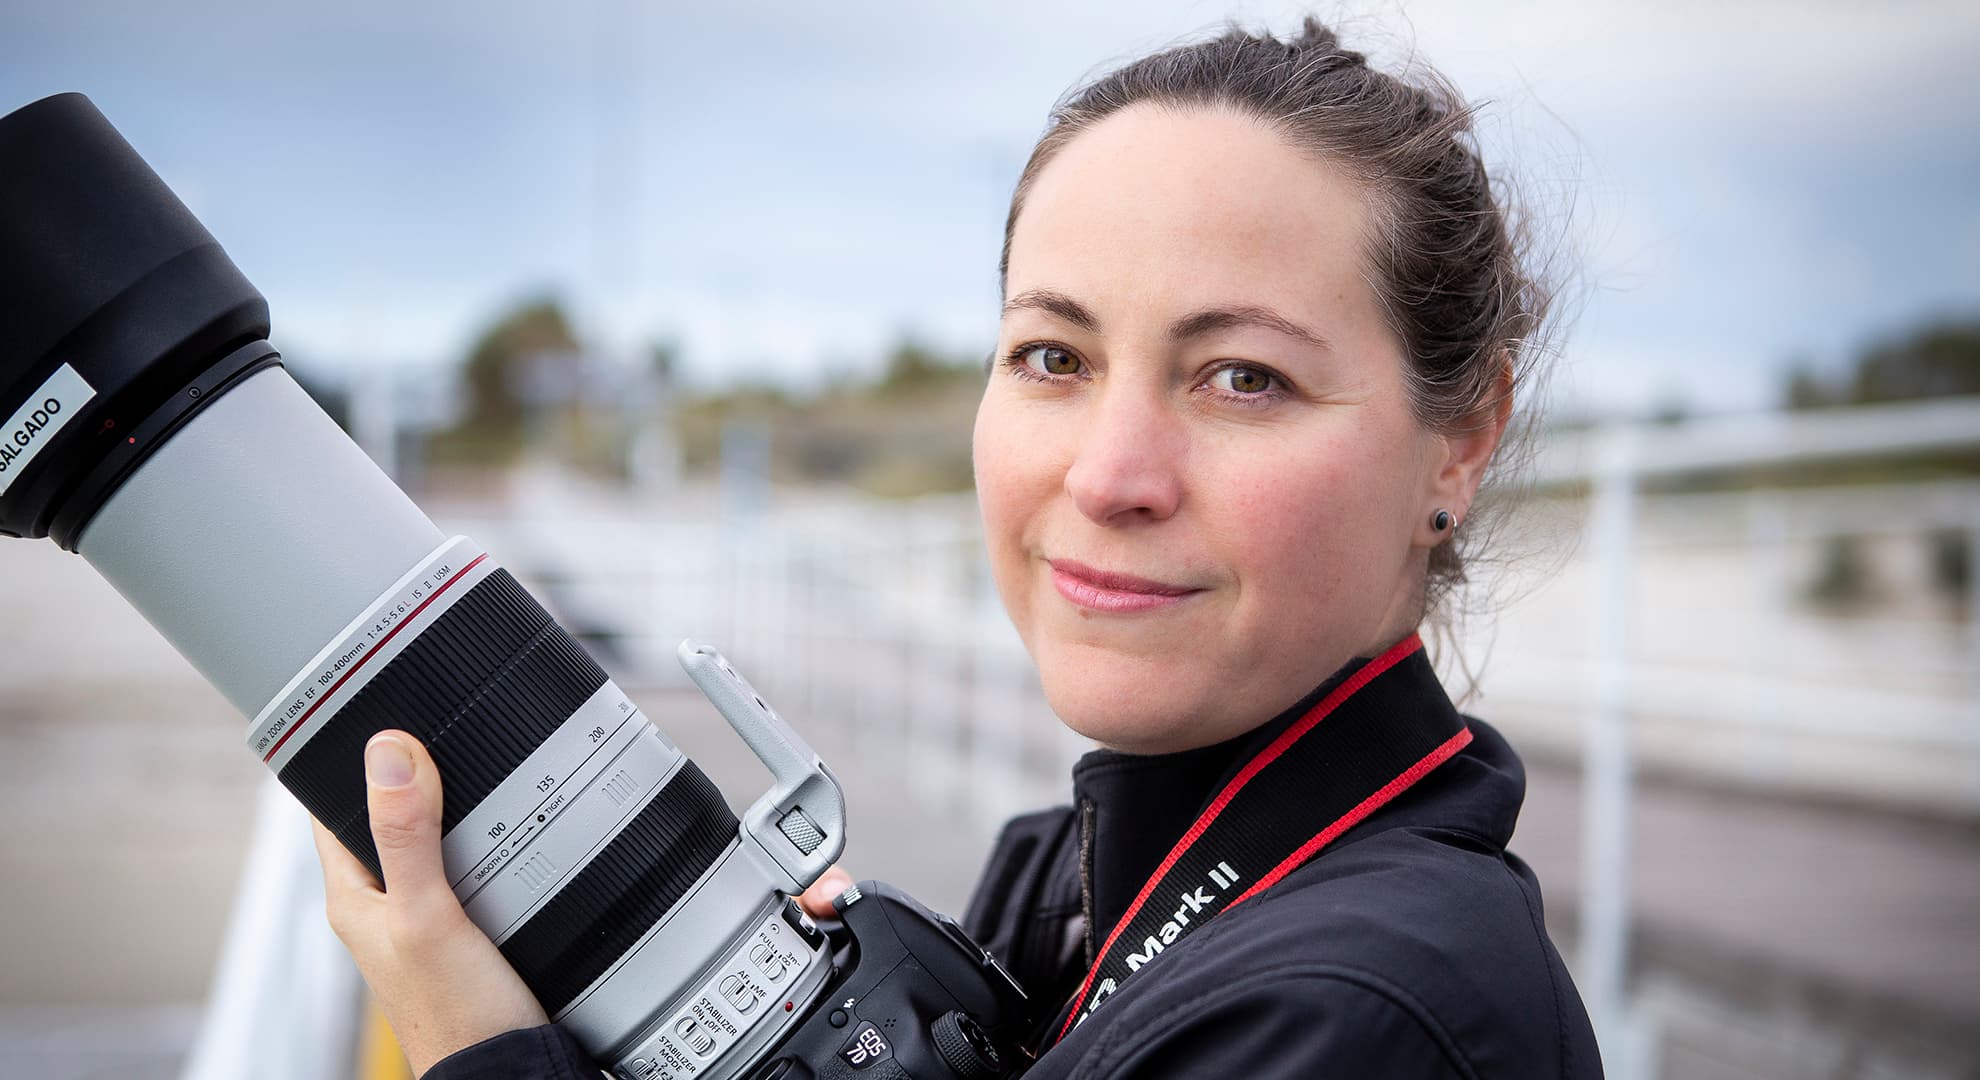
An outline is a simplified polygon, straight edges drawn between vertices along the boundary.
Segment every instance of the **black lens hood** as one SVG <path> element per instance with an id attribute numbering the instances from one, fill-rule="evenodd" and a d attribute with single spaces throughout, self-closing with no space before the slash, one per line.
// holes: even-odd
<path id="1" fill-rule="evenodd" d="M 49 535 L 59 516 L 65 526 L 57 541 L 72 549 L 81 526 L 116 486 L 103 484 L 105 458 L 119 457 L 111 475 L 119 482 L 186 420 L 240 378 L 206 379 L 209 369 L 269 335 L 268 305 L 207 231 L 84 95 L 72 93 L 45 98 L 0 118 L 0 423 L 15 415 L 66 364 L 92 391 L 0 491 L 0 534 L 29 537 Z M 170 423 L 150 423 L 161 408 L 174 414 Z M 194 395 L 187 392 L 201 382 L 215 383 Z"/>

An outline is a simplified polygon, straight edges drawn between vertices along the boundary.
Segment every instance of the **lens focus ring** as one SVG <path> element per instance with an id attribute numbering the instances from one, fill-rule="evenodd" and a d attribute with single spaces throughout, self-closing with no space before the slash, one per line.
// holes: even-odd
<path id="1" fill-rule="evenodd" d="M 361 748 L 378 731 L 394 728 L 410 731 L 428 746 L 444 780 L 443 828 L 451 829 L 608 680 L 603 670 L 505 570 L 496 570 L 478 583 L 413 640 L 309 738 L 279 774 L 279 780 L 375 874 L 380 871 L 369 829 Z"/>

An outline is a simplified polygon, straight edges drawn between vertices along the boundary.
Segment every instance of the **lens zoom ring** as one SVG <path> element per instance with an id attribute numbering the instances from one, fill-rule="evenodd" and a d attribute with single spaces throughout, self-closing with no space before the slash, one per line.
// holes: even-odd
<path id="1" fill-rule="evenodd" d="M 506 571 L 497 569 L 472 588 L 402 650 L 315 733 L 280 772 L 279 780 L 377 874 L 378 868 L 366 811 L 361 748 L 376 732 L 394 727 L 413 733 L 427 744 L 444 780 L 443 829 L 451 829 L 607 680 L 601 668 Z"/>
<path id="2" fill-rule="evenodd" d="M 501 950 L 550 1014 L 563 1009 L 662 917 L 736 839 L 738 823 L 717 789 L 691 760 L 686 762 L 664 789 L 534 915 L 501 945 Z"/>
<path id="3" fill-rule="evenodd" d="M 605 683 L 606 676 L 579 644 L 555 624 L 545 627 L 506 668 L 487 684 L 450 724 L 432 736 L 428 746 L 440 768 L 449 795 L 443 810 L 443 829 L 450 830 Z"/>

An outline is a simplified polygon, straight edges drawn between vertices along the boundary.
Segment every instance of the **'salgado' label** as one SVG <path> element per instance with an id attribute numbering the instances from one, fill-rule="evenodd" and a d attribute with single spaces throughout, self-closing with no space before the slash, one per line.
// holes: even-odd
<path id="1" fill-rule="evenodd" d="M 95 394 L 94 390 L 69 364 L 64 364 L 35 390 L 0 430 L 0 495 L 4 493 L 31 461 Z"/>

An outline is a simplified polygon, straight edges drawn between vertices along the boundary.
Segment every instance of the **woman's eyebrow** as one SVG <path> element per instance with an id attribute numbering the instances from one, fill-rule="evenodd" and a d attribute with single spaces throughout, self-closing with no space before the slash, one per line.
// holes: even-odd
<path id="1" fill-rule="evenodd" d="M 1179 319 L 1169 328 L 1170 341 L 1179 343 L 1192 338 L 1228 328 L 1251 326 L 1275 331 L 1306 343 L 1318 349 L 1332 351 L 1332 345 L 1325 337 L 1268 308 L 1251 305 L 1241 305 L 1232 307 L 1205 309 Z"/>
<path id="2" fill-rule="evenodd" d="M 1171 325 L 1168 334 L 1170 342 L 1179 343 L 1221 330 L 1249 326 L 1276 331 L 1323 350 L 1332 350 L 1332 344 L 1323 336 L 1268 308 L 1254 304 L 1203 309 L 1182 317 Z M 1090 333 L 1099 333 L 1099 321 L 1089 309 L 1068 295 L 1049 289 L 1032 289 L 1011 298 L 1003 305 L 1003 315 L 1026 309 L 1043 311 Z"/>
<path id="3" fill-rule="evenodd" d="M 1006 317 L 1019 310 L 1038 310 L 1057 317 L 1089 333 L 1098 333 L 1099 322 L 1089 310 L 1077 301 L 1062 293 L 1047 289 L 1032 289 L 1006 300 L 1001 313 Z"/>

